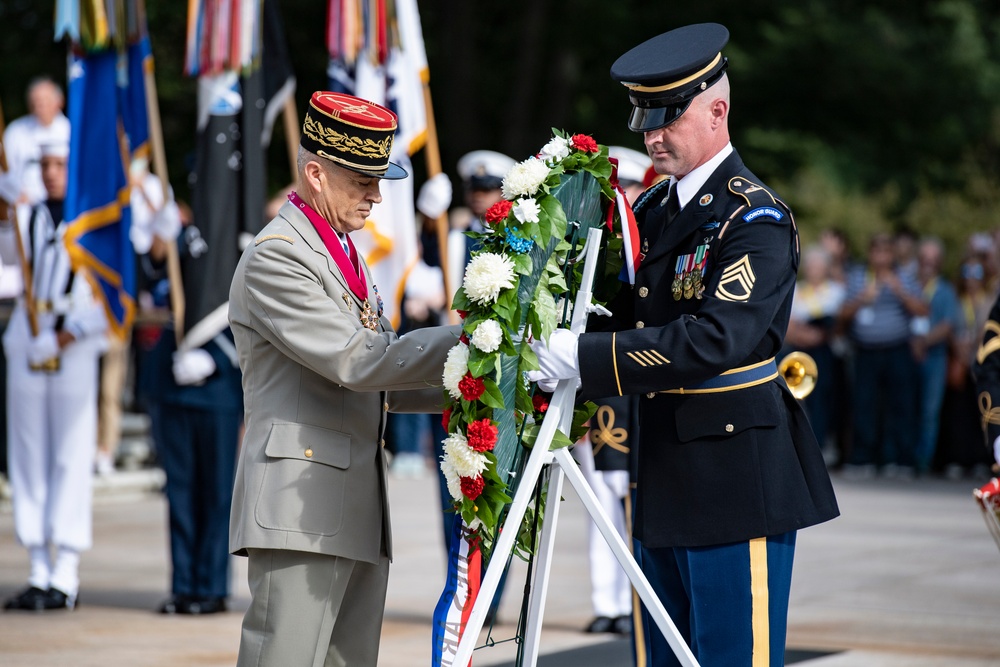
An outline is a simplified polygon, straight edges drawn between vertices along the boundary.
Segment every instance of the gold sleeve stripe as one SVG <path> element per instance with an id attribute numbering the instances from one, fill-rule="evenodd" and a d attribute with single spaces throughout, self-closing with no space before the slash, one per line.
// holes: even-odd
<path id="1" fill-rule="evenodd" d="M 617 365 L 616 344 L 616 332 L 614 332 L 612 338 L 612 357 L 617 387 L 619 396 L 623 396 L 622 391 L 618 369 Z"/>
<path id="2" fill-rule="evenodd" d="M 266 241 L 271 240 L 278 239 L 286 241 L 290 244 L 294 244 L 294 239 L 288 236 L 283 235 L 279 234 L 272 234 L 263 237 L 255 241 L 255 247 Z"/>
<path id="3" fill-rule="evenodd" d="M 989 333 L 993 333 L 995 336 L 988 340 L 984 340 L 977 351 L 976 358 L 978 363 L 982 364 L 989 355 L 1000 349 L 1000 324 L 993 320 L 989 320 L 985 323 L 984 330 L 984 336 Z"/>
<path id="4" fill-rule="evenodd" d="M 750 559 L 750 578 L 752 607 L 751 611 L 752 635 L 752 667 L 766 667 L 770 666 L 769 609 L 769 599 L 766 537 L 752 539 L 749 543 Z"/>
<path id="5" fill-rule="evenodd" d="M 661 360 L 661 363 L 670 364 L 670 360 L 666 358 L 656 350 L 649 350 L 647 353 Z"/>
<path id="6" fill-rule="evenodd" d="M 635 352 L 627 352 L 627 356 L 631 358 L 642 367 L 647 367 L 648 364 Z"/>

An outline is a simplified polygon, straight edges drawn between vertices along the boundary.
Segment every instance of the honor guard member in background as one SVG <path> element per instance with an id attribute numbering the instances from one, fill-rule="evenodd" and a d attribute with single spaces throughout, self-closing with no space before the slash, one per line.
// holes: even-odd
<path id="1" fill-rule="evenodd" d="M 462 276 L 474 250 L 473 241 L 463 234 L 467 231 L 483 232 L 485 228 L 483 219 L 487 210 L 503 197 L 501 188 L 503 178 L 515 162 L 512 158 L 498 152 L 487 150 L 476 150 L 464 155 L 457 164 L 457 170 L 462 181 L 465 206 L 454 210 L 451 215 L 447 266 L 450 286 L 453 291 L 461 284 Z M 449 493 L 446 500 L 450 508 L 452 501 Z"/>
<path id="2" fill-rule="evenodd" d="M 8 442 L 15 529 L 18 540 L 28 551 L 31 565 L 27 589 L 5 602 L 5 609 L 45 610 L 75 607 L 79 587 L 78 572 L 80 553 L 91 547 L 91 521 L 92 473 L 96 448 L 98 361 L 106 345 L 107 316 L 93 297 L 89 280 L 80 272 L 72 271 L 64 239 L 63 204 L 67 182 L 68 142 L 41 147 L 41 168 L 48 199 L 32 208 L 23 236 L 34 305 L 31 316 L 24 297 L 19 299 L 2 341 L 7 358 Z M 33 332 L 32 315 L 38 330 Z"/>
<path id="3" fill-rule="evenodd" d="M 379 180 L 404 178 L 407 172 L 389 161 L 397 116 L 385 108 L 342 93 L 318 92 L 312 96 L 303 125 L 298 158 L 298 183 L 288 202 L 245 250 L 231 285 L 229 316 L 243 375 L 246 430 L 236 472 L 229 548 L 237 555 L 249 556 L 248 577 L 252 600 L 244 618 L 238 665 L 243 666 L 316 665 L 362 667 L 376 665 L 392 547 L 386 491 L 386 462 L 382 445 L 386 411 L 433 412 L 440 409 L 442 370 L 447 353 L 457 342 L 459 327 L 427 327 L 398 338 L 382 313 L 381 301 L 369 271 L 349 236 L 364 225 L 374 205 L 380 203 Z"/>
<path id="4" fill-rule="evenodd" d="M 630 475 L 637 452 L 638 427 L 637 400 L 631 396 L 597 399 L 598 411 L 592 420 L 588 436 L 574 447 L 573 452 L 587 481 L 626 543 L 631 541 L 631 522 Z M 634 624 L 632 619 L 633 599 L 631 584 L 597 527 L 591 522 L 588 527 L 591 591 L 591 600 L 595 617 L 586 628 L 587 633 L 606 633 L 629 634 Z M 645 153 L 618 146 L 610 146 L 609 157 L 617 161 L 617 176 L 627 201 L 633 203 L 643 190 L 643 181 L 652 163 Z"/>
<path id="5" fill-rule="evenodd" d="M 981 335 L 973 369 L 976 383 L 976 390 L 979 409 L 982 416 L 982 425 L 987 447 L 992 458 L 996 463 L 993 467 L 994 477 L 985 485 L 975 492 L 978 498 L 1000 496 L 1000 480 L 997 476 L 1000 471 L 1000 297 L 993 304 Z M 994 499 L 994 504 L 1000 504 Z"/>
<path id="6" fill-rule="evenodd" d="M 728 124 L 730 102 L 727 60 L 721 52 L 729 32 L 717 23 L 678 28 L 637 46 L 613 63 L 612 77 L 627 86 L 632 104 L 629 129 L 640 132 L 658 173 L 672 177 L 646 192 L 635 205 L 641 240 L 641 258 L 633 290 L 625 286 L 611 306 L 611 321 L 598 319 L 579 338 L 567 330 L 557 330 L 547 343 L 536 343 L 543 379 L 581 378 L 583 398 L 640 394 L 640 460 L 634 532 L 641 545 L 642 569 L 703 667 L 782 665 L 796 530 L 837 517 L 839 511 L 822 455 L 803 412 L 778 373 L 775 358 L 787 326 L 799 257 L 798 235 L 789 209 L 746 167 L 730 143 Z M 676 665 L 672 651 L 657 630 L 651 628 L 651 665 Z"/>

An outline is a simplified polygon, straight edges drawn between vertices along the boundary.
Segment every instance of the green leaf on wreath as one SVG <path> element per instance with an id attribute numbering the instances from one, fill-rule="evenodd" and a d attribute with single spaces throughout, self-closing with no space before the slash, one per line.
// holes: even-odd
<path id="1" fill-rule="evenodd" d="M 540 330 L 534 333 L 535 336 L 547 341 L 550 335 L 557 325 L 557 312 L 555 300 L 548 288 L 548 281 L 543 277 L 540 283 L 532 306 L 539 320 Z"/>
<path id="2" fill-rule="evenodd" d="M 495 368 L 496 356 L 495 352 L 487 354 L 475 350 L 470 356 L 468 367 L 474 377 L 481 377 Z"/>
<path id="3" fill-rule="evenodd" d="M 479 400 L 490 408 L 504 408 L 504 403 L 503 396 L 498 386 L 495 381 L 489 378 L 483 378 L 485 391 Z"/>
<path id="4" fill-rule="evenodd" d="M 472 309 L 473 304 L 467 296 L 463 287 L 459 287 L 454 296 L 452 302 L 452 308 L 456 310 L 462 310 L 467 311 Z"/>
<path id="5" fill-rule="evenodd" d="M 558 449 L 570 446 L 575 442 L 559 430 L 556 430 L 553 436 L 550 448 L 552 450 Z"/>
<path id="6" fill-rule="evenodd" d="M 533 268 L 533 264 L 530 255 L 526 254 L 518 254 L 514 256 L 514 264 L 516 272 L 521 275 L 530 275 Z"/>

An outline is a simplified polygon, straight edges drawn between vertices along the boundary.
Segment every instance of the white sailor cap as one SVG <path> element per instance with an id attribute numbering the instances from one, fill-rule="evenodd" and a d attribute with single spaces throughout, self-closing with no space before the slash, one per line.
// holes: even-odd
<path id="1" fill-rule="evenodd" d="M 631 149 L 619 146 L 609 146 L 609 157 L 618 160 L 618 176 L 620 181 L 642 184 L 647 172 L 652 165 L 651 159 L 644 153 Z"/>
<path id="2" fill-rule="evenodd" d="M 39 146 L 39 157 L 51 157 L 68 158 L 69 152 L 69 141 L 55 141 L 45 142 Z"/>
<path id="3" fill-rule="evenodd" d="M 487 190 L 500 189 L 504 177 L 507 173 L 516 163 L 512 158 L 498 152 L 487 150 L 477 150 L 466 154 L 459 161 L 457 167 L 460 177 L 468 188 Z"/>

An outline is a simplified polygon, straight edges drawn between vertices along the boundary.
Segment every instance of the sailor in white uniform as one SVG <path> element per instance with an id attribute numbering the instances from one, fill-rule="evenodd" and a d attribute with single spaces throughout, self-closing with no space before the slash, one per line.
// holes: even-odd
<path id="1" fill-rule="evenodd" d="M 63 201 L 66 192 L 68 143 L 43 145 L 41 152 L 42 175 L 49 199 L 32 207 L 30 218 L 22 222 L 22 239 L 28 260 L 38 334 L 33 336 L 25 296 L 20 296 L 3 339 L 7 362 L 7 382 L 9 465 L 16 537 L 30 554 L 28 588 L 5 602 L 5 609 L 44 610 L 74 607 L 79 587 L 78 570 L 80 553 L 91 546 L 91 497 L 97 426 L 98 362 L 106 344 L 107 320 L 103 309 L 93 297 L 90 284 L 83 272 L 72 272 L 64 240 Z"/>

